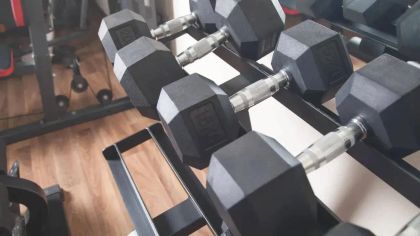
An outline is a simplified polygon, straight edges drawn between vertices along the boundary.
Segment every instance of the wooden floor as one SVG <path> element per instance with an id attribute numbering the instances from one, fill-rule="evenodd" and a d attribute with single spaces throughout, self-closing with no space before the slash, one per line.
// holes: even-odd
<path id="1" fill-rule="evenodd" d="M 101 153 L 102 149 L 154 123 L 154 121 L 141 117 L 137 111 L 132 110 L 58 131 L 7 146 L 8 166 L 17 159 L 21 166 L 21 176 L 34 181 L 44 188 L 58 183 L 65 192 L 65 206 L 66 214 L 72 235 L 104 236 L 109 235 L 127 235 L 134 229 L 106 162 Z M 151 141 L 127 153 L 125 158 L 150 212 L 152 216 L 156 216 L 176 204 L 186 199 L 186 195 L 157 149 Z M 33 75 L 0 81 L 0 117 L 20 116 L 24 114 L 41 112 L 41 104 L 36 80 Z M 113 91 L 117 98 L 125 95 L 113 75 L 111 66 L 105 62 L 103 51 L 96 36 L 98 26 L 94 24 L 88 39 L 75 44 L 84 46 L 79 48 L 77 53 L 81 60 L 81 72 L 86 77 L 94 91 L 109 87 L 107 83 L 107 69 L 111 77 Z M 68 94 L 70 89 L 71 72 L 61 66 L 54 66 L 56 94 Z M 71 105 L 70 109 L 74 109 L 97 103 L 95 96 L 90 92 L 79 94 L 72 92 L 71 97 Z M 39 119 L 40 115 L 11 119 L 0 119 L 0 130 L 31 122 Z M 196 233 L 196 235 L 208 235 L 209 231 L 205 228 Z M 200 179 L 204 181 L 204 173 L 196 172 Z"/>

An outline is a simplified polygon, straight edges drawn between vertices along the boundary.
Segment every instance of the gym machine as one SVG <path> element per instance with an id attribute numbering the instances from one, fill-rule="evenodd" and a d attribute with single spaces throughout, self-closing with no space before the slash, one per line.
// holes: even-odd
<path id="1" fill-rule="evenodd" d="M 64 213 L 62 194 L 61 189 L 57 186 L 53 186 L 46 189 L 43 189 L 34 182 L 9 176 L 0 176 L 0 194 L 1 198 L 0 201 L 6 201 L 4 204 L 16 206 L 16 204 L 21 204 L 28 208 L 26 211 L 30 214 L 29 221 L 24 216 L 20 215 L 19 208 L 16 209 L 18 210 L 6 209 L 6 212 L 0 212 L 1 224 L 8 222 L 8 226 L 4 225 L 0 226 L 1 235 L 26 235 L 30 236 L 49 235 L 69 235 L 68 228 Z M 2 194 L 6 196 L 5 198 Z"/>
<path id="2" fill-rule="evenodd" d="M 68 96 L 58 95 L 54 94 L 53 78 L 50 55 L 48 47 L 50 42 L 46 40 L 47 25 L 43 17 L 38 17 L 43 15 L 43 10 L 42 1 L 32 1 L 22 0 L 22 12 L 31 12 L 31 14 L 25 14 L 27 26 L 31 40 L 34 59 L 34 69 L 37 80 L 38 81 L 43 110 L 43 118 L 41 121 L 5 130 L 0 132 L 0 138 L 4 141 L 6 145 L 37 136 L 60 129 L 120 112 L 132 108 L 132 105 L 127 97 L 111 101 L 108 99 L 102 99 L 111 97 L 106 91 L 101 91 L 97 93 L 98 100 L 101 104 L 74 111 L 67 111 L 66 106 L 68 103 Z M 74 81 L 81 81 L 76 72 Z M 77 72 L 77 67 L 72 68 Z"/>
<path id="3" fill-rule="evenodd" d="M 12 235 L 23 236 L 56 235 L 69 236 L 69 231 L 64 211 L 63 198 L 63 193 L 60 187 L 56 185 L 43 189 L 34 182 L 20 178 L 19 162 L 15 162 L 9 171 L 5 169 L 0 169 L 0 234 L 5 236 Z M 27 207 L 22 214 L 19 204 Z M 5 159 L 5 156 L 1 155 L 0 158 Z"/>
<path id="4" fill-rule="evenodd" d="M 251 60 L 244 60 L 238 53 L 237 49 L 227 45 L 222 45 L 213 52 L 242 74 L 220 86 L 220 88 L 198 75 L 191 75 L 163 88 L 157 109 L 164 124 L 156 124 L 129 137 L 107 148 L 103 152 L 116 181 L 135 227 L 139 235 L 187 235 L 207 224 L 212 232 L 217 235 L 231 235 L 227 229 L 236 227 L 221 224 L 228 221 L 220 212 L 215 199 L 201 184 L 188 166 L 183 163 L 179 155 L 181 149 L 174 144 L 174 139 L 179 140 L 165 122 L 166 115 L 163 107 L 159 112 L 159 104 L 169 98 L 181 103 L 188 101 L 177 95 L 176 88 L 203 86 L 208 88 L 202 93 L 193 89 L 187 91 L 204 100 L 207 95 L 214 103 L 217 99 L 224 100 L 225 107 L 232 107 L 229 103 L 243 107 L 248 107 L 268 96 L 272 96 L 302 119 L 326 136 L 313 146 L 323 149 L 326 140 L 336 148 L 326 157 L 334 157 L 337 153 L 347 151 L 354 158 L 417 206 L 420 206 L 420 172 L 398 157 L 414 151 L 419 145 L 415 135 L 410 133 L 414 121 L 401 121 L 401 129 L 406 131 L 407 137 L 401 134 L 412 147 L 402 146 L 398 140 L 393 139 L 394 143 L 383 141 L 396 134 L 394 130 L 380 130 L 380 124 L 371 124 L 378 118 L 356 119 L 349 125 L 338 129 L 339 134 L 329 133 L 339 127 L 339 117 L 332 113 L 327 113 L 320 107 L 296 93 L 300 89 L 296 85 L 289 88 L 281 86 L 272 86 L 271 82 L 281 81 L 282 76 L 276 77 L 279 68 L 274 72 L 262 65 Z M 151 139 L 154 141 L 188 195 L 188 199 L 153 219 L 150 215 L 122 157 L 123 153 Z M 383 56 L 362 70 L 355 72 L 343 88 L 347 90 L 351 90 L 349 85 L 362 77 L 375 80 L 370 71 L 382 71 L 382 65 L 389 66 L 385 73 L 390 74 L 391 78 L 387 83 L 395 79 L 398 70 L 408 71 L 408 84 L 413 85 L 413 94 L 418 94 L 418 70 L 406 63 L 389 56 Z M 342 235 L 350 229 L 353 235 L 373 235 L 358 227 L 339 222 L 339 220 L 312 195 L 311 207 L 316 213 L 311 212 L 322 232 L 328 235 Z M 243 111 L 236 115 L 240 125 L 238 133 L 243 136 L 238 140 L 254 134 L 250 129 L 247 113 Z M 192 26 L 186 31 L 196 39 L 200 40 L 206 37 L 202 30 Z M 357 109 L 348 113 L 341 111 L 340 116 L 346 121 L 353 121 L 351 118 L 358 116 Z M 251 88 L 258 84 L 260 88 L 276 88 L 281 92 L 273 93 L 277 90 L 266 89 L 264 94 L 253 93 Z M 301 160 L 309 156 L 323 156 L 310 147 L 307 152 L 303 152 Z M 340 92 L 344 106 L 344 101 L 349 101 L 360 95 Z M 242 159 L 253 150 L 244 151 L 242 155 L 232 157 L 234 152 L 227 152 L 231 158 Z M 260 96 L 236 100 L 238 91 L 243 94 Z M 419 99 L 414 96 L 401 98 L 404 103 L 415 102 Z M 383 102 L 384 107 L 397 109 L 395 104 Z M 176 118 L 175 114 L 167 114 L 175 119 L 188 119 L 183 114 Z M 397 94 L 402 95 L 409 92 L 404 86 Z M 177 107 L 174 112 L 194 111 Z M 204 115 L 215 111 L 211 109 L 204 109 Z M 374 129 L 376 136 L 364 132 Z M 240 146 L 245 150 L 250 147 L 249 143 Z M 297 160 L 289 154 L 290 159 L 294 160 L 297 167 Z M 233 111 L 224 113 L 233 117 Z M 368 109 L 369 103 L 360 106 Z M 379 116 L 384 116 L 383 111 L 378 111 Z M 355 142 L 366 138 L 367 142 Z M 410 112 L 415 118 L 416 110 Z M 287 30 L 283 34 L 290 36 Z M 186 161 L 190 165 L 195 161 Z M 209 161 L 204 157 L 204 164 Z M 320 159 L 321 165 L 326 160 Z M 215 184 L 223 182 L 214 180 Z M 190 128 L 195 126 L 191 121 Z M 260 80 L 268 76 L 268 80 Z M 208 93 L 216 93 L 216 97 Z M 271 149 L 274 141 L 270 141 Z M 377 136 L 379 131 L 383 136 Z M 313 165 L 307 165 L 309 170 Z M 214 179 L 219 175 L 213 174 Z M 202 124 L 198 121 L 195 125 Z M 256 155 L 259 157 L 267 155 Z M 145 45 L 141 43 L 137 46 Z"/>
<path id="5" fill-rule="evenodd" d="M 87 0 L 80 1 L 80 6 L 63 5 L 62 0 L 48 0 L 42 2 L 42 10 L 31 11 L 35 18 L 45 18 L 47 34 L 47 42 L 50 49 L 50 54 L 54 62 L 59 62 L 69 67 L 74 57 L 74 50 L 69 46 L 62 44 L 80 37 L 87 28 L 87 18 L 88 4 Z M 28 14 L 24 14 L 28 11 L 24 0 L 14 1 L 1 1 L 0 33 L 5 36 L 5 43 L 1 45 L 2 50 L 1 57 L 2 64 L 8 64 L 9 73 L 4 72 L 0 74 L 1 78 L 10 77 L 18 77 L 25 74 L 30 73 L 37 69 L 33 59 L 34 55 L 32 42 L 27 46 L 23 48 L 17 47 L 12 48 L 7 44 L 14 44 L 16 38 L 22 34 L 26 36 L 26 29 L 31 28 L 39 29 L 39 22 L 33 22 Z M 80 17 L 76 32 L 63 35 L 56 37 L 56 32 L 57 28 L 65 26 L 69 27 L 73 26 L 69 22 L 69 16 L 64 16 L 66 11 L 78 10 L 77 7 L 80 7 L 79 13 Z M 13 59 L 21 59 L 17 62 L 13 63 Z M 32 40 L 42 40 L 42 38 L 38 39 L 29 38 Z M 77 9 L 66 9 L 73 7 Z M 7 36 L 12 34 L 12 38 Z M 4 51 L 10 51 L 11 53 Z"/>
<path id="6" fill-rule="evenodd" d="M 113 14 L 122 10 L 127 9 L 142 15 L 146 20 L 151 27 L 156 26 L 159 21 L 160 17 L 156 10 L 156 4 L 155 0 L 95 0 L 100 9 L 107 15 Z"/>
<path id="7" fill-rule="evenodd" d="M 368 48 L 372 55 L 363 59 L 371 60 L 384 53 L 390 54 L 404 60 L 420 60 L 420 45 L 419 41 L 420 29 L 417 24 L 420 20 L 420 2 L 416 0 L 403 0 L 399 1 L 389 0 L 319 0 L 281 0 L 280 2 L 289 8 L 295 9 L 301 13 L 306 17 L 313 19 L 325 19 L 330 23 L 332 28 L 340 32 L 347 31 L 358 36 L 363 41 L 359 42 L 363 45 L 364 49 Z"/>

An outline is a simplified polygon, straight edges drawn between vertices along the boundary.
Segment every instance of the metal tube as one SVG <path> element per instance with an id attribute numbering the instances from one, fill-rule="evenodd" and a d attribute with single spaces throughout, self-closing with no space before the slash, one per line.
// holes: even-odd
<path id="1" fill-rule="evenodd" d="M 218 31 L 200 40 L 195 44 L 188 48 L 183 52 L 177 56 L 178 63 L 182 66 L 185 66 L 203 57 L 211 52 L 217 48 L 227 40 L 229 36 L 228 28 L 225 26 Z"/>
<path id="2" fill-rule="evenodd" d="M 166 22 L 160 25 L 155 29 L 151 29 L 151 36 L 159 40 L 160 39 L 168 37 L 178 33 L 190 27 L 197 22 L 197 17 L 195 13 L 191 13 L 191 14 L 179 17 Z"/>
<path id="3" fill-rule="evenodd" d="M 364 139 L 367 135 L 367 130 L 363 120 L 361 117 L 353 118 L 346 126 L 339 127 L 336 131 L 329 133 L 317 141 L 296 157 L 302 164 L 305 169 L 308 173 L 319 168 L 324 165 L 331 161 L 355 145 L 359 141 Z"/>
<path id="4" fill-rule="evenodd" d="M 54 88 L 54 82 L 52 72 L 52 67 L 50 54 L 48 49 L 48 45 L 46 36 L 47 32 L 47 25 L 43 17 L 44 11 L 42 1 L 25 1 L 23 6 L 25 12 L 29 13 L 27 21 L 30 22 L 28 29 L 31 41 L 33 51 L 35 66 L 35 72 L 38 83 L 44 115 L 44 121 L 46 122 L 58 120 L 60 116 L 59 108 L 56 102 Z"/>
<path id="5" fill-rule="evenodd" d="M 87 17 L 89 4 L 88 0 L 82 0 L 81 3 L 81 7 L 80 22 L 80 26 L 79 26 L 81 30 L 86 30 L 87 28 Z"/>
<path id="6" fill-rule="evenodd" d="M 281 70 L 280 72 L 272 76 L 265 78 L 267 79 L 260 80 L 248 86 L 236 93 L 230 97 L 230 101 L 234 110 L 236 113 L 251 107 L 261 102 L 271 96 L 282 88 L 287 86 L 289 81 L 289 76 L 285 70 Z"/>

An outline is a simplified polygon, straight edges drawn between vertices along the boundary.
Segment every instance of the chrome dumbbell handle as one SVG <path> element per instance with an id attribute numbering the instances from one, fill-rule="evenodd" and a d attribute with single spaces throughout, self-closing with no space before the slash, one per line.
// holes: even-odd
<path id="1" fill-rule="evenodd" d="M 172 20 L 166 22 L 160 25 L 155 29 L 152 29 L 151 32 L 152 37 L 157 38 L 155 39 L 160 39 L 171 36 L 180 32 L 190 27 L 197 22 L 197 17 L 195 13 L 191 13 L 191 14 L 179 17 Z"/>

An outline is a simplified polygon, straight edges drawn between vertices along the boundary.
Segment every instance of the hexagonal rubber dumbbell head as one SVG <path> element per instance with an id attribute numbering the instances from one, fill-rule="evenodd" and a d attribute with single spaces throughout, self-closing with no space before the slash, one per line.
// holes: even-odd
<path id="1" fill-rule="evenodd" d="M 215 6 L 215 0 L 189 0 L 191 12 L 198 16 L 198 23 L 202 29 L 208 33 L 213 33 L 218 30 L 217 29 L 217 23 L 220 19 L 221 18 L 217 15 L 216 15 L 214 10 Z"/>
<path id="2" fill-rule="evenodd" d="M 114 73 L 129 97 L 134 106 L 139 110 L 142 115 L 154 119 L 158 119 L 156 108 L 161 88 L 187 75 L 185 71 L 181 68 L 172 53 L 165 45 L 160 42 L 147 37 L 141 37 L 119 51 L 116 56 L 114 67 Z"/>
<path id="3" fill-rule="evenodd" d="M 98 34 L 102 44 L 110 61 L 114 62 L 117 51 L 129 44 L 135 40 L 143 36 L 151 37 L 150 30 L 144 18 L 140 15 L 129 10 L 126 9 L 108 16 L 102 19 Z"/>
<path id="4" fill-rule="evenodd" d="M 315 18 L 335 18 L 341 16 L 343 0 L 300 0 L 296 2 L 296 8 L 297 10 L 305 15 Z"/>
<path id="5" fill-rule="evenodd" d="M 325 236 L 374 236 L 374 234 L 368 230 L 358 226 L 348 223 L 340 223 L 334 227 L 330 230 L 328 232 Z"/>
<path id="6" fill-rule="evenodd" d="M 218 212 L 233 235 L 308 235 L 315 228 L 317 213 L 317 202 L 304 170 L 300 164 L 289 152 L 273 139 L 255 132 L 251 132 L 229 144 L 213 154 L 209 168 L 207 180 L 207 188 L 210 197 L 214 203 Z"/>
<path id="7" fill-rule="evenodd" d="M 345 81 L 353 73 L 353 67 L 343 39 L 340 34 L 313 21 L 308 20 L 297 25 L 282 32 L 272 59 L 272 66 L 275 71 L 286 70 L 292 77 L 291 85 L 305 97 L 317 99 L 330 89 L 335 86 Z"/>
<path id="8" fill-rule="evenodd" d="M 420 23 L 419 25 L 420 19 L 420 1 L 417 1 L 411 8 L 411 9 L 406 11 L 397 21 L 396 26 L 397 24 L 398 47 L 413 60 L 420 60 Z"/>
<path id="9" fill-rule="evenodd" d="M 206 31 L 208 33 L 212 33 L 216 31 L 216 23 L 220 18 L 215 14 L 214 9 L 214 0 L 189 0 L 191 13 L 187 15 L 181 16 L 174 19 L 168 21 L 160 25 L 155 29 L 152 30 L 152 34 L 156 39 L 160 39 L 174 35 L 183 31 L 194 25 L 198 26 L 202 30 Z"/>
<path id="10" fill-rule="evenodd" d="M 238 137 L 239 133 L 239 126 L 227 94 L 220 89 L 215 83 L 200 75 L 193 74 L 166 86 L 162 89 L 157 108 L 163 125 L 178 155 L 184 163 L 197 168 L 202 169 L 208 166 L 210 157 L 213 152 Z"/>
<path id="11" fill-rule="evenodd" d="M 387 27 L 391 26 L 393 21 L 405 11 L 407 7 L 400 4 L 385 0 L 344 0 L 343 7 L 343 14 L 345 18 L 355 23 L 359 23 L 371 26 L 378 27 Z"/>
<path id="12" fill-rule="evenodd" d="M 337 107 L 338 112 L 342 121 L 346 123 L 356 117 L 360 117 L 364 119 L 369 133 L 367 139 L 395 157 L 403 157 L 420 149 L 420 70 L 390 55 L 384 54 L 353 74 L 336 95 Z"/>
<path id="13" fill-rule="evenodd" d="M 215 12 L 222 18 L 218 26 L 219 29 L 226 27 L 235 47 L 242 56 L 253 60 L 257 60 L 270 52 L 274 49 L 280 33 L 283 30 L 285 21 L 285 15 L 278 1 L 276 0 L 216 0 Z"/>

